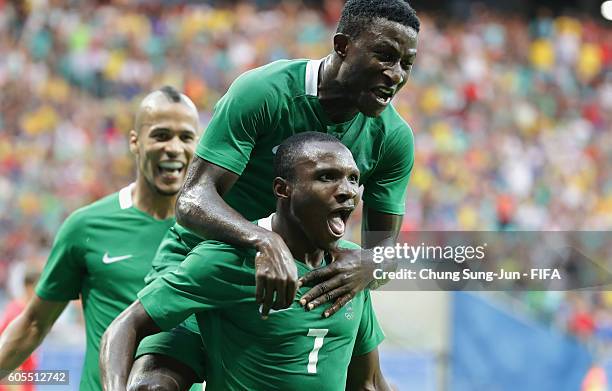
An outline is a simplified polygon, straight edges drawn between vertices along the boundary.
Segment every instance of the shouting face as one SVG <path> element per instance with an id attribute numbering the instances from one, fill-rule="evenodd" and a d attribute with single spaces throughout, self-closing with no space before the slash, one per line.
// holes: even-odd
<path id="1" fill-rule="evenodd" d="M 347 221 L 359 201 L 359 171 L 349 150 L 340 143 L 318 142 L 308 143 L 308 149 L 298 158 L 294 167 L 294 175 L 289 185 L 292 189 L 289 196 L 291 219 L 300 226 L 304 234 L 315 248 L 330 249 L 344 235 Z"/>
<path id="2" fill-rule="evenodd" d="M 346 92 L 346 96 L 358 110 L 367 116 L 374 117 L 381 114 L 395 95 L 405 84 L 410 73 L 417 51 L 417 33 L 414 29 L 395 22 L 380 18 L 375 18 L 371 26 L 354 38 L 338 33 L 334 39 L 335 50 L 343 59 L 338 77 Z"/>

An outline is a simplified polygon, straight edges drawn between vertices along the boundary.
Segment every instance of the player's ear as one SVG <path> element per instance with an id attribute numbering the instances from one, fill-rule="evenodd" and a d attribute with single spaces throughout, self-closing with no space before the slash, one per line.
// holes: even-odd
<path id="1" fill-rule="evenodd" d="M 349 36 L 343 33 L 336 33 L 334 36 L 333 40 L 334 46 L 334 50 L 343 60 L 346 56 L 348 44 L 350 39 Z"/>
<path id="2" fill-rule="evenodd" d="M 135 130 L 131 130 L 129 134 L 129 148 L 131 153 L 135 155 L 138 155 L 138 132 Z"/>
<path id="3" fill-rule="evenodd" d="M 289 182 L 285 179 L 280 177 L 276 177 L 273 182 L 273 192 L 276 198 L 281 199 L 285 199 L 289 198 L 290 194 L 291 191 Z"/>

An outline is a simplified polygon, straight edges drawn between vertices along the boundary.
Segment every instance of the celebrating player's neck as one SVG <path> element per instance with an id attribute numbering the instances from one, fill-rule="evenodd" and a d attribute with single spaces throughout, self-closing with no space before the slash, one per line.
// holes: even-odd
<path id="1" fill-rule="evenodd" d="M 301 226 L 295 222 L 290 220 L 288 214 L 281 208 L 277 208 L 277 212 L 272 216 L 272 230 L 281 236 L 287 245 L 292 254 L 294 259 L 305 264 L 311 268 L 319 267 L 324 257 L 324 250 L 314 245 Z"/>
<path id="2" fill-rule="evenodd" d="M 353 118 L 359 111 L 351 96 L 347 96 L 347 91 L 346 87 L 341 81 L 339 76 L 341 61 L 337 54 L 330 54 L 323 60 L 319 69 L 318 82 L 318 98 L 325 112 L 331 121 L 335 123 L 341 123 L 346 122 Z"/>
<path id="3" fill-rule="evenodd" d="M 177 193 L 171 194 L 164 194 L 158 189 L 147 181 L 143 176 L 139 176 L 132 191 L 132 198 L 134 207 L 150 215 L 155 219 L 162 220 L 173 217 L 174 213 Z"/>

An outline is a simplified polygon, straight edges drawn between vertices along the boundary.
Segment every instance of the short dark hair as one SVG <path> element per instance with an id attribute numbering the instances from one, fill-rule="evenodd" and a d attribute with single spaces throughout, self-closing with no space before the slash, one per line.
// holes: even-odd
<path id="1" fill-rule="evenodd" d="M 275 154 L 273 164 L 275 177 L 280 177 L 291 181 L 294 177 L 294 168 L 296 160 L 303 154 L 306 145 L 313 142 L 336 143 L 343 145 L 339 140 L 328 134 L 319 132 L 309 131 L 293 135 L 284 140 L 279 146 Z"/>
<path id="2" fill-rule="evenodd" d="M 181 102 L 181 94 L 177 89 L 172 86 L 167 85 L 160 88 L 159 91 L 163 93 L 171 102 L 177 103 Z"/>
<path id="3" fill-rule="evenodd" d="M 367 26 L 371 25 L 372 20 L 376 18 L 380 18 L 399 23 L 407 27 L 411 27 L 418 33 L 420 29 L 420 21 L 415 11 L 406 0 L 348 0 L 343 9 L 336 32 L 345 34 L 354 38 L 360 35 Z"/>

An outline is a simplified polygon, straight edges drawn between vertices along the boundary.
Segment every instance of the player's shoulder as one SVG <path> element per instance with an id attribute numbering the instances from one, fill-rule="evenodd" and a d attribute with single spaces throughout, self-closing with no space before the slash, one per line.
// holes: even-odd
<path id="1" fill-rule="evenodd" d="M 194 247 L 188 256 L 205 259 L 208 266 L 212 267 L 221 266 L 242 266 L 245 262 L 253 260 L 257 250 L 250 248 L 236 246 L 225 242 L 214 240 L 204 240 Z"/>
<path id="2" fill-rule="evenodd" d="M 99 217 L 107 218 L 110 215 L 122 209 L 120 197 L 120 192 L 115 192 L 80 208 L 71 213 L 65 221 L 63 226 L 77 229 L 81 228 L 86 224 L 93 221 Z"/>
<path id="3" fill-rule="evenodd" d="M 408 149 L 413 149 L 414 145 L 414 137 L 413 132 L 409 124 L 402 118 L 393 105 L 389 105 L 386 110 L 377 117 L 370 119 L 370 123 L 382 139 L 385 150 L 389 149 L 393 150 L 404 151 Z"/>
<path id="4" fill-rule="evenodd" d="M 382 113 L 378 118 L 378 122 L 383 126 L 386 132 L 390 135 L 396 135 L 407 136 L 411 138 L 413 137 L 413 133 L 412 129 L 408 123 L 397 111 L 393 105 L 389 105 Z"/>
<path id="5" fill-rule="evenodd" d="M 271 97 L 275 97 L 279 94 L 294 95 L 304 92 L 304 81 L 306 66 L 309 60 L 302 59 L 296 60 L 278 60 L 273 62 L 248 71 L 239 76 L 234 82 L 230 90 L 238 90 L 250 94 L 270 95 Z"/>
<path id="6" fill-rule="evenodd" d="M 125 187 L 119 191 L 103 197 L 95 201 L 76 210 L 73 215 L 82 218 L 88 218 L 104 216 L 108 217 L 108 215 L 119 211 L 128 209 L 132 207 L 131 189 L 132 189 L 131 185 L 126 187 Z"/>

